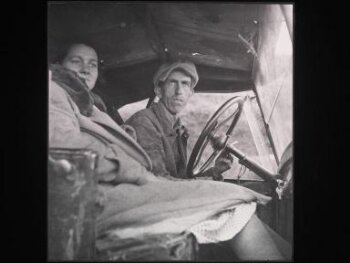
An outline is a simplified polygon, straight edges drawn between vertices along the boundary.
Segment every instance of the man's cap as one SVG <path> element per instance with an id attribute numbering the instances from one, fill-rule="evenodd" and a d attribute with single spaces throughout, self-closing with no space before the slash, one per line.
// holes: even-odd
<path id="1" fill-rule="evenodd" d="M 173 71 L 177 69 L 180 69 L 186 72 L 191 78 L 192 79 L 191 84 L 191 88 L 195 87 L 199 79 L 197 71 L 195 66 L 194 63 L 190 62 L 169 62 L 162 64 L 154 76 L 153 81 L 155 87 L 159 86 L 159 82 L 164 82 Z"/>

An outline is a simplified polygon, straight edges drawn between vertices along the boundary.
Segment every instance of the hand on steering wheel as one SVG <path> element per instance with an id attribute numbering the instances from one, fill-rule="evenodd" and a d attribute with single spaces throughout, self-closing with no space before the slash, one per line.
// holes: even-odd
<path id="1" fill-rule="evenodd" d="M 233 158 L 231 154 L 228 152 L 224 150 L 215 161 L 214 169 L 215 169 L 217 173 L 221 174 L 228 170 L 232 167 L 233 162 Z"/>
<path id="2" fill-rule="evenodd" d="M 215 162 L 214 173 L 215 173 L 214 177 L 220 177 L 221 173 L 227 170 L 231 167 L 233 161 L 232 156 L 228 156 L 225 148 L 242 111 L 244 99 L 240 97 L 233 97 L 222 105 L 209 120 L 198 139 L 190 156 L 187 168 L 187 174 L 191 177 L 195 177 L 206 171 L 213 162 Z M 205 149 L 210 145 L 209 142 L 212 144 L 213 151 L 204 163 L 200 165 L 199 162 Z M 216 134 L 220 128 L 227 129 L 223 134 L 219 136 Z M 229 112 L 230 108 L 235 110 L 233 112 Z M 223 161 L 225 156 L 228 160 Z M 224 128 L 228 126 L 228 129 Z"/>

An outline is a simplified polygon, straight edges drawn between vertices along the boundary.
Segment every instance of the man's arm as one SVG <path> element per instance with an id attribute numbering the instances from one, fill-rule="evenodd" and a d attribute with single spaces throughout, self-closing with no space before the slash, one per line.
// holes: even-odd
<path id="1" fill-rule="evenodd" d="M 224 179 L 222 175 L 222 173 L 223 173 L 231 168 L 233 162 L 233 158 L 231 154 L 226 151 L 223 151 L 220 156 L 216 159 L 215 164 L 214 166 L 208 169 L 200 174 L 199 177 L 212 177 L 213 179 L 214 180 L 219 181 L 223 181 Z"/>
<path id="2" fill-rule="evenodd" d="M 149 156 L 152 161 L 153 168 L 152 171 L 155 175 L 165 177 L 169 179 L 174 178 L 170 174 L 166 167 L 166 157 L 163 145 L 161 133 L 158 131 L 152 122 L 148 117 L 143 115 L 137 114 L 128 119 L 126 123 L 134 128 L 136 132 L 137 141 L 146 152 Z"/>

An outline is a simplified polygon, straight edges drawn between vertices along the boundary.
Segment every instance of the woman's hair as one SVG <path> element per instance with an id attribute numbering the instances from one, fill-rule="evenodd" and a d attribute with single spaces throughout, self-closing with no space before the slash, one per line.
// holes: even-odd
<path id="1" fill-rule="evenodd" d="M 80 45 L 84 45 L 89 47 L 93 49 L 96 53 L 99 60 L 99 65 L 101 60 L 99 53 L 95 46 L 90 43 L 87 41 L 82 41 L 76 40 L 78 41 L 73 41 L 65 42 L 61 43 L 58 47 L 58 49 L 53 59 L 52 63 L 54 63 L 61 64 L 68 53 L 72 46 Z"/>
<path id="2" fill-rule="evenodd" d="M 72 46 L 79 45 L 83 45 L 87 46 L 91 48 L 96 52 L 98 59 L 98 76 L 94 89 L 99 88 L 100 88 L 105 84 L 104 73 L 104 68 L 103 61 L 100 56 L 98 49 L 96 48 L 94 44 L 90 43 L 90 41 L 79 39 L 77 39 L 73 41 L 66 41 L 61 43 L 58 47 L 56 54 L 53 58 L 51 62 L 51 63 L 56 64 L 62 64 L 63 61 L 67 55 Z"/>

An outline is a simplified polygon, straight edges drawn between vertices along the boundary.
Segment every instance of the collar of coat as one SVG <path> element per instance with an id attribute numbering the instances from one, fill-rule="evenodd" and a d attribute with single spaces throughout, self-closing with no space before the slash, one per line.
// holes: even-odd
<path id="1" fill-rule="evenodd" d="M 76 73 L 58 64 L 53 64 L 49 66 L 52 73 L 52 80 L 58 84 L 66 90 L 78 107 L 81 114 L 88 117 L 92 115 L 93 105 L 97 106 L 101 111 L 106 111 L 106 107 L 101 98 L 96 94 L 90 91 L 84 80 L 79 77 Z"/>
<path id="2" fill-rule="evenodd" d="M 151 107 L 155 114 L 158 120 L 161 125 L 164 132 L 167 136 L 175 136 L 177 131 L 180 132 L 180 135 L 184 133 L 188 138 L 188 132 L 186 128 L 182 123 L 180 118 L 175 115 L 171 114 L 164 104 L 161 101 L 157 103 L 154 103 Z"/>
<path id="3" fill-rule="evenodd" d="M 177 116 L 171 113 L 166 107 L 162 101 L 160 101 L 156 104 L 154 104 L 157 115 L 159 115 L 160 119 L 162 123 L 167 124 L 165 125 L 170 127 L 168 128 L 173 128 L 177 120 Z"/>

